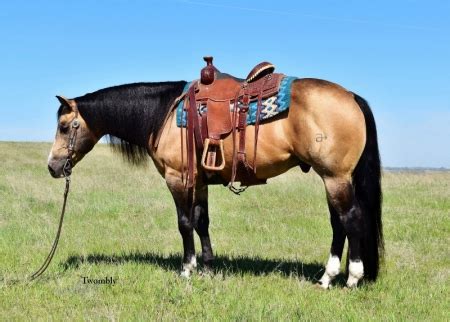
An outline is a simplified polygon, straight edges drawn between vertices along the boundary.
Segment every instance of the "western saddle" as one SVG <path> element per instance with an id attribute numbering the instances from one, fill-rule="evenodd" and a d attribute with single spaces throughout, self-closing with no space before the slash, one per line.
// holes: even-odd
<path id="1" fill-rule="evenodd" d="M 187 133 L 186 137 L 187 153 L 187 168 L 186 183 L 187 187 L 194 187 L 194 153 L 197 153 L 197 158 L 201 156 L 201 165 L 208 172 L 216 172 L 225 169 L 225 160 L 223 139 L 231 133 L 233 138 L 233 156 L 232 173 L 229 187 L 233 192 L 238 193 L 244 190 L 233 186 L 235 181 L 240 181 L 242 187 L 266 183 L 265 179 L 257 179 L 256 174 L 256 155 L 262 100 L 277 94 L 283 74 L 273 73 L 275 68 L 271 63 L 263 62 L 255 66 L 244 80 L 219 72 L 213 64 L 213 57 L 203 57 L 207 65 L 201 71 L 201 79 L 193 82 L 186 93 L 187 97 L 184 103 L 184 113 L 187 113 Z M 255 129 L 254 152 L 252 163 L 248 162 L 245 150 L 245 135 L 249 105 L 252 101 L 257 101 Z M 238 136 L 238 144 L 235 143 Z"/>

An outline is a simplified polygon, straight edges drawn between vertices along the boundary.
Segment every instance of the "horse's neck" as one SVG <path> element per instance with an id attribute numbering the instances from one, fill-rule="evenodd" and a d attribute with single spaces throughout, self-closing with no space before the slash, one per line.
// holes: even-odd
<path id="1" fill-rule="evenodd" d="M 107 135 L 113 136 L 129 143 L 143 147 L 147 144 L 148 134 L 148 130 L 143 120 L 150 119 L 151 117 L 146 109 L 144 108 L 137 110 L 128 109 L 125 114 L 116 112 L 122 107 L 118 106 L 113 106 L 110 108 L 106 107 L 105 109 L 104 130 Z"/>
<path id="2" fill-rule="evenodd" d="M 145 83 L 126 85 L 103 90 L 84 97 L 78 98 L 77 102 L 81 114 L 93 131 L 97 130 L 101 136 L 108 135 L 141 147 L 147 147 L 149 137 L 156 134 L 160 129 L 167 113 L 170 104 L 182 92 L 185 82 L 168 82 L 166 83 Z"/>
<path id="3" fill-rule="evenodd" d="M 102 134 L 112 136 L 121 140 L 129 142 L 131 144 L 144 147 L 148 137 L 148 130 L 143 121 L 144 120 L 152 118 L 144 107 L 140 109 L 123 106 L 120 101 L 115 102 L 109 102 L 109 104 L 101 104 L 99 109 L 100 111 L 100 118 L 95 120 L 97 123 L 97 128 L 101 129 Z M 133 102 L 129 101 L 130 105 L 128 106 L 139 106 L 137 102 Z M 135 98 L 138 102 L 140 98 L 137 97 Z"/>

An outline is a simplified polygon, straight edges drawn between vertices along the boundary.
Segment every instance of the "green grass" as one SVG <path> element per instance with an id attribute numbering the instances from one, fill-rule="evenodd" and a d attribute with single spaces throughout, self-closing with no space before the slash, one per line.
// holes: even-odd
<path id="1" fill-rule="evenodd" d="M 272 180 L 266 186 L 251 188 L 239 198 L 221 186 L 210 186 L 210 210 L 212 243 L 218 259 L 214 276 L 195 275 L 188 281 L 178 277 L 182 248 L 176 222 L 175 207 L 163 180 L 151 165 L 147 168 L 133 168 L 124 163 L 105 146 L 98 146 L 74 170 L 71 193 L 59 248 L 49 269 L 40 280 L 30 283 L 14 282 L 28 275 L 39 266 L 49 251 L 56 230 L 64 182 L 52 179 L 46 170 L 46 160 L 51 144 L 2 142 L 0 146 L 0 320 L 68 319 L 107 320 L 153 319 L 172 320 L 198 319 L 227 320 L 297 320 L 449 320 L 450 230 L 450 172 L 422 173 L 386 173 L 383 179 L 386 258 L 380 279 L 374 284 L 366 284 L 353 291 L 343 288 L 344 276 L 339 277 L 337 286 L 327 292 L 317 288 L 313 282 L 322 275 L 331 240 L 331 233 L 322 181 L 314 174 L 303 174 L 298 168 Z M 82 284 L 82 276 L 93 278 L 113 277 L 118 280 L 115 286 Z"/>

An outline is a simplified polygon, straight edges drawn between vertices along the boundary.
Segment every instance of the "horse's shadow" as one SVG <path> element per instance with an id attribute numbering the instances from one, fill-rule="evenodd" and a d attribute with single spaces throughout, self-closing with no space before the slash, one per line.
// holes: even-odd
<path id="1" fill-rule="evenodd" d="M 249 274 L 257 276 L 274 273 L 280 274 L 287 277 L 292 276 L 296 276 L 300 278 L 313 283 L 317 282 L 324 270 L 323 264 L 315 262 L 310 263 L 306 263 L 297 260 L 271 259 L 266 259 L 258 257 L 242 256 L 230 257 L 226 255 L 217 255 L 214 261 L 214 267 L 212 271 L 214 274 L 233 275 L 242 275 Z M 96 254 L 92 254 L 85 256 L 78 255 L 70 256 L 66 261 L 61 264 L 64 270 L 76 269 L 82 264 L 108 264 L 115 265 L 129 262 L 156 265 L 165 270 L 178 272 L 180 270 L 182 258 L 177 254 L 164 255 L 156 253 L 149 252 L 147 253 L 133 253 L 116 255 Z M 341 285 L 339 277 L 336 282 Z"/>

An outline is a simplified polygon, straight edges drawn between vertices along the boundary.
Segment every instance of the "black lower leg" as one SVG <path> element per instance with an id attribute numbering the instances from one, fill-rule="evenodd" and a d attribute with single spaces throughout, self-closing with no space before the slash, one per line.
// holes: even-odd
<path id="1" fill-rule="evenodd" d="M 361 211 L 359 207 L 355 201 L 350 209 L 350 210 L 346 212 L 344 216 L 341 216 L 341 221 L 347 235 L 349 243 L 349 259 L 353 261 L 360 260 L 361 258 L 361 241 L 363 230 L 363 224 Z"/>
<path id="2" fill-rule="evenodd" d="M 362 266 L 358 266 L 359 264 L 352 269 L 352 263 L 358 263 L 362 261 L 362 254 L 361 243 L 363 235 L 364 230 L 363 225 L 363 220 L 361 210 L 357 202 L 354 199 L 352 206 L 341 218 L 342 223 L 348 239 L 348 253 L 346 267 L 349 274 L 349 278 L 346 284 L 350 287 L 356 286 L 363 273 Z M 357 267 L 361 267 L 360 269 Z"/>
<path id="3" fill-rule="evenodd" d="M 195 248 L 193 234 L 193 226 L 189 217 L 189 213 L 188 213 L 182 208 L 177 206 L 178 224 L 179 231 L 182 237 L 183 243 L 184 254 L 183 255 L 183 264 L 187 264 L 191 262 L 193 257 L 195 257 Z"/>
<path id="4" fill-rule="evenodd" d="M 343 250 L 346 236 L 343 226 L 339 217 L 339 215 L 332 205 L 328 201 L 328 205 L 330 214 L 330 219 L 333 232 L 333 237 L 330 252 L 331 256 L 337 256 L 341 261 L 342 259 Z"/>
<path id="5" fill-rule="evenodd" d="M 361 260 L 361 238 L 364 231 L 362 213 L 358 203 L 355 197 L 354 188 L 350 182 L 341 179 L 331 179 L 326 182 L 330 207 L 332 226 L 333 224 L 333 244 L 332 242 L 331 252 L 340 257 L 342 256 L 342 250 L 346 235 L 348 242 L 347 270 L 349 261 L 355 262 Z"/>
<path id="6" fill-rule="evenodd" d="M 213 260 L 214 258 L 210 240 L 209 233 L 209 225 L 208 204 L 206 200 L 204 200 L 195 205 L 194 210 L 194 226 L 197 233 L 199 237 L 201 242 L 203 263 L 206 269 L 212 268 Z"/>

